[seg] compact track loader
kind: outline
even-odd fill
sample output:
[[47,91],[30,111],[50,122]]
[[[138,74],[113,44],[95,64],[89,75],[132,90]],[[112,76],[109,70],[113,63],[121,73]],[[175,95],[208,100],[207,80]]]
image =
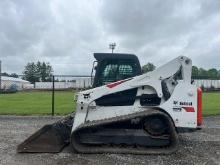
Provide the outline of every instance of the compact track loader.
[[176,151],[178,144],[178,134],[179,130],[195,130],[202,127],[202,91],[195,86],[191,79],[191,74],[192,64],[190,59],[184,56],[180,56],[151,72],[141,74],[140,64],[136,56],[132,55],[118,54],[103,54],[98,53],[94,54],[97,61],[96,72],[92,89],[80,92],[76,96],[76,101],[77,105],[76,112],[71,114],[65,118],[51,125],[46,125],[18,146],[17,152],[60,152],[66,145],[70,144],[75,151],[81,153],[120,153],[143,154],[168,154]]

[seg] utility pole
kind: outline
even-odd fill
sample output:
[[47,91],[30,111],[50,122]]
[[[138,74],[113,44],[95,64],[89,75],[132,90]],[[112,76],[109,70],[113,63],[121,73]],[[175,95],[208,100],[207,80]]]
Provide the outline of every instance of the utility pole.
[[116,43],[111,43],[110,42],[109,47],[112,51],[112,54],[116,46]]

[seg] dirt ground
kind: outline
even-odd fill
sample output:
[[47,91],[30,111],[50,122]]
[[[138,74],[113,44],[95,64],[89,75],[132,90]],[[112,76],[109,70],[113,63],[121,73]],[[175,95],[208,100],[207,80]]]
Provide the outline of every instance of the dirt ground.
[[77,154],[73,153],[69,147],[65,148],[61,153],[55,154],[16,154],[16,146],[20,143],[31,134],[45,124],[54,122],[60,118],[58,117],[24,117],[4,116],[0,116],[0,164],[3,165],[5,164],[10,165],[24,165],[55,164],[53,165],[60,164],[58,165],[67,164],[92,164],[96,165],[101,164],[149,164],[154,165],[158,164],[162,165],[173,164],[180,164],[185,165],[189,164],[208,165],[220,165],[220,117],[209,117],[205,118],[204,123],[205,121],[204,129],[193,133],[187,133],[179,135],[180,141],[180,145],[179,150],[175,153],[171,155],[140,155],[106,154]]

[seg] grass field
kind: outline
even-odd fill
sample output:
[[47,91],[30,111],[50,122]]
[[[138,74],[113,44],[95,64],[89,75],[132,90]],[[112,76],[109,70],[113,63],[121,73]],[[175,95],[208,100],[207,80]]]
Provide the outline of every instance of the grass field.
[[[0,97],[0,114],[6,114],[13,115],[11,114],[20,115],[34,115],[41,114],[46,115],[51,114],[51,103],[52,93],[51,91],[47,91],[39,92],[33,91],[35,92],[19,92],[15,94],[1,94]],[[67,114],[75,110],[74,93],[75,92],[67,91],[64,92],[60,91],[56,91],[55,94],[55,112],[57,115],[61,115]]]
[[203,93],[203,114],[204,116],[215,115],[220,115],[220,92],[214,92],[212,93]]
[[[43,91],[45,92],[19,92],[15,94],[1,94],[0,97],[0,114],[3,115],[40,115],[46,115],[51,114],[51,98],[52,92],[48,91]],[[68,91],[62,92],[64,91],[56,91],[55,94],[55,114],[58,115],[64,115],[69,113],[75,110],[75,102],[73,101],[74,97],[74,92]],[[203,113],[205,116],[212,115],[220,115],[220,92],[218,93],[204,93],[203,96]]]

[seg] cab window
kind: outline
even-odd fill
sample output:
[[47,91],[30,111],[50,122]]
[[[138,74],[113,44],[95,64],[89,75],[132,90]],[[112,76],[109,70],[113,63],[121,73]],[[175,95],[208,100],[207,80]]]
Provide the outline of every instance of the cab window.
[[128,78],[134,76],[134,67],[132,62],[132,64],[127,61],[110,61],[112,62],[104,63],[104,65],[102,67],[99,82],[100,85],[105,85],[110,83],[113,82]]

